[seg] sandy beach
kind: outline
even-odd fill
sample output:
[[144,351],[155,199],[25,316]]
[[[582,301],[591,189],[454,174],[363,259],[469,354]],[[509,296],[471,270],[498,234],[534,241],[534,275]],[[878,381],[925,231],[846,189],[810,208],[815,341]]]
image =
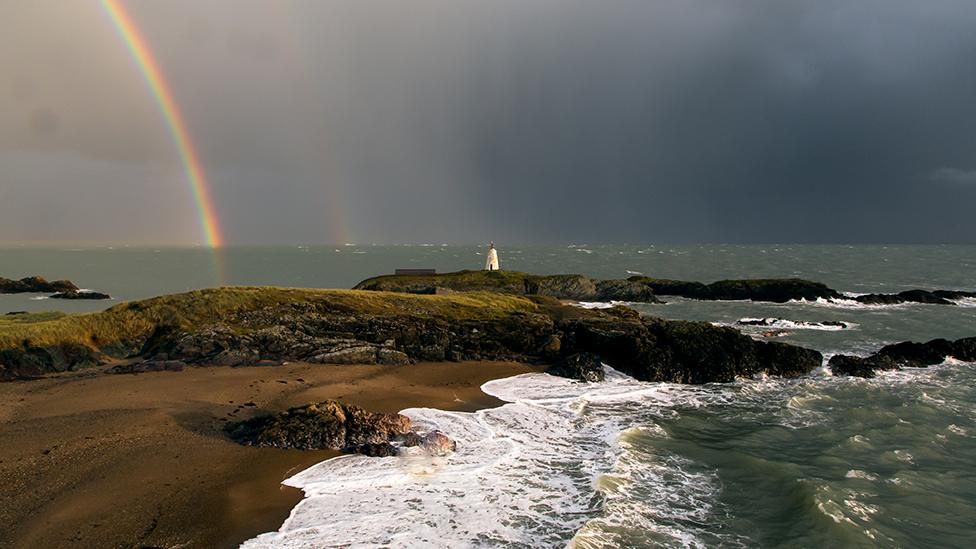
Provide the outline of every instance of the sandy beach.
[[181,372],[158,372],[130,375],[75,373],[40,380],[0,383],[0,547],[232,547],[259,533],[276,529],[301,497],[300,492],[279,483],[297,471],[336,454],[329,451],[310,452],[242,447],[223,436],[225,422],[334,397],[382,413],[420,406],[471,411],[500,404],[478,389],[485,381],[537,370],[527,365],[499,362],[425,363],[406,366],[340,366],[297,364],[246,368],[212,367],[190,368]]

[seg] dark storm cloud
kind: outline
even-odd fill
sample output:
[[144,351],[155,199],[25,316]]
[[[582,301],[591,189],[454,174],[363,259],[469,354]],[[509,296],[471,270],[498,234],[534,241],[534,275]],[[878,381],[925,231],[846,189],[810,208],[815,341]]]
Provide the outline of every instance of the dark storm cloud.
[[[444,1],[129,3],[172,84],[214,185],[216,201],[231,243],[361,241],[751,241],[976,241],[976,185],[970,185],[976,140],[976,4],[966,1],[585,1],[561,0],[468,2]],[[0,240],[90,239],[190,242],[198,239],[192,204],[164,127],[124,49],[101,13],[83,4],[15,3],[15,16],[3,18],[0,49],[0,148],[6,169],[0,178]],[[102,197],[76,212],[79,195]]]

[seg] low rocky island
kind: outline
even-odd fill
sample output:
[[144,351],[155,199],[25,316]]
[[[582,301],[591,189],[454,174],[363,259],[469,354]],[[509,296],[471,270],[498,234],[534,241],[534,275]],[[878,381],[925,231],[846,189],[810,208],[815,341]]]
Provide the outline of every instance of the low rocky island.
[[722,280],[708,284],[704,283],[636,276],[625,279],[600,280],[580,275],[535,275],[511,271],[461,271],[453,273],[433,274],[387,275],[366,279],[354,288],[363,290],[388,291],[422,294],[433,294],[445,291],[496,291],[522,295],[539,295],[579,301],[614,301],[648,303],[660,303],[658,296],[669,296],[700,300],[750,301],[780,303],[802,300],[810,301],[827,300],[842,302],[846,301],[868,305],[887,305],[909,303],[955,305],[955,299],[976,298],[976,292],[953,290],[909,290],[892,294],[846,295],[821,283],[797,278]]
[[840,354],[831,357],[828,364],[833,374],[870,378],[875,376],[879,371],[897,370],[903,368],[922,368],[943,363],[948,357],[965,362],[976,362],[976,336],[952,341],[944,339],[936,339],[924,343],[904,342],[885,346],[870,356],[862,357]]
[[79,289],[75,284],[67,280],[48,281],[42,277],[36,276],[14,280],[0,277],[0,294],[33,293],[48,293],[71,292],[77,292]]

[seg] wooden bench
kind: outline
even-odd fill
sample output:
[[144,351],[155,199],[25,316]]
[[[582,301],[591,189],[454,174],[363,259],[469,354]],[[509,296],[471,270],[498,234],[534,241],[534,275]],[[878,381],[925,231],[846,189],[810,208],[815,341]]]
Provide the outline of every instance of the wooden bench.
[[408,275],[432,275],[436,274],[436,269],[395,269],[395,275],[399,276]]

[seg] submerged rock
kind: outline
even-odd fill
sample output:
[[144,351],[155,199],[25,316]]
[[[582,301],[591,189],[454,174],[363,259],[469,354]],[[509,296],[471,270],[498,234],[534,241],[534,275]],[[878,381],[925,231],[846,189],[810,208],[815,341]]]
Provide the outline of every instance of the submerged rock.
[[385,451],[381,445],[388,443],[396,437],[407,433],[410,428],[410,419],[399,414],[369,412],[361,408],[334,400],[330,400],[293,408],[279,414],[261,416],[227,425],[224,429],[232,439],[244,445],[264,447],[290,448],[306,450],[327,449],[350,451],[363,451],[378,453]]
[[77,300],[102,300],[111,299],[110,295],[104,293],[93,291],[89,291],[71,290],[73,291],[68,291],[56,293],[48,297],[54,299]]
[[457,445],[455,441],[440,431],[436,429],[423,436],[417,446],[428,455],[439,456],[444,456],[456,451]]
[[586,382],[597,382],[605,380],[605,373],[604,368],[599,356],[595,354],[587,352],[573,354],[563,358],[556,364],[548,369],[546,372],[552,375],[574,379]]

